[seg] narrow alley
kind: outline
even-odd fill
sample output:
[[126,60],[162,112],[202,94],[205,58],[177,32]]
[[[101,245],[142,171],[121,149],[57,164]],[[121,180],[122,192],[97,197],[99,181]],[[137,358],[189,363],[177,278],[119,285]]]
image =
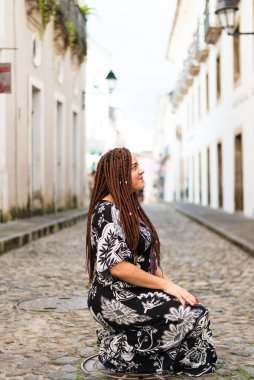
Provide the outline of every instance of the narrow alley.
[[[78,308],[70,306],[69,310],[47,308],[42,311],[31,311],[22,309],[22,301],[56,297],[60,299],[73,298],[82,300],[88,294],[87,277],[85,269],[85,222],[81,221],[75,225],[59,232],[30,243],[22,248],[10,251],[0,257],[1,277],[0,281],[1,309],[0,334],[1,338],[0,354],[0,379],[53,380],[95,378],[82,372],[80,366],[83,360],[97,353],[96,340],[96,325],[84,303]],[[254,355],[253,338],[254,334],[253,313],[253,305],[254,293],[252,285],[254,275],[253,258],[235,246],[175,211],[168,203],[156,203],[144,206],[158,230],[162,245],[162,268],[172,280],[195,294],[209,309],[218,356],[217,373],[204,377],[216,380],[226,378],[243,380],[254,378]]]

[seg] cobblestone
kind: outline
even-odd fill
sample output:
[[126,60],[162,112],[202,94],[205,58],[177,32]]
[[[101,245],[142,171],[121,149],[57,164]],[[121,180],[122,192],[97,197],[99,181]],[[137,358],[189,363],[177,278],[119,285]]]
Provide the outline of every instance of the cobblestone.
[[[98,327],[91,317],[87,309],[58,312],[53,310],[45,312],[25,311],[18,307],[19,302],[41,297],[81,297],[87,295],[87,275],[85,271],[85,223],[81,221],[75,225],[56,233],[31,242],[24,247],[10,251],[0,257],[1,276],[0,281],[0,379],[23,379],[28,380],[57,379],[93,379],[90,375],[83,374],[80,368],[80,361],[97,353],[95,329]],[[162,269],[176,282],[194,293],[209,309],[219,359],[217,373],[203,377],[207,380],[232,379],[254,379],[254,357],[253,338],[254,334],[253,313],[254,300],[253,283],[254,273],[253,258],[240,249],[175,211],[169,205],[161,203],[145,206],[159,232],[162,245]]]

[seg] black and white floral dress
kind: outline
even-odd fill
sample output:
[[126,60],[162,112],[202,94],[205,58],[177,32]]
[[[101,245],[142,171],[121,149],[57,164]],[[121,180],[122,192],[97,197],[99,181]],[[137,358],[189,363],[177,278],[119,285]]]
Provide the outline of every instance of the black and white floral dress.
[[153,373],[160,373],[167,371],[178,373],[185,373],[192,376],[196,376],[215,371],[216,353],[214,348],[207,309],[201,304],[194,306],[188,306],[184,309],[177,299],[159,290],[137,287],[112,276],[109,271],[110,267],[123,261],[131,262],[145,271],[153,274],[156,267],[155,257],[151,243],[151,234],[149,229],[144,223],[140,221],[140,235],[137,258],[134,263],[130,250],[127,245],[119,217],[119,209],[111,202],[101,200],[97,204],[93,213],[91,235],[92,253],[95,259],[96,275],[89,291],[88,304],[90,311],[95,319],[102,325],[102,329],[98,331],[99,359],[105,367],[114,371]]

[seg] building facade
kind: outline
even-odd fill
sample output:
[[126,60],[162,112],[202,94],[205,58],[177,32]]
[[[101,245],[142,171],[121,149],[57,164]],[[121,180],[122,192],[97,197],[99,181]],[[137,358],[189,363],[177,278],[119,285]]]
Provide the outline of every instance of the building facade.
[[176,122],[172,104],[173,91],[171,93],[160,96],[157,105],[157,119],[155,133],[155,141],[153,153],[155,159],[157,163],[157,179],[156,184],[158,197],[170,202],[176,200],[177,196],[183,197],[184,187],[184,178],[182,156],[182,134],[181,127]]
[[[179,0],[168,47],[168,57],[179,69],[177,81],[171,100],[174,125],[167,128],[178,128],[181,133],[181,159],[174,170],[175,184],[165,195],[169,200],[174,192],[176,198],[215,208],[220,208],[228,212],[240,212],[249,217],[254,217],[254,179],[252,167],[254,160],[254,36],[240,35],[230,36],[221,29],[215,14],[216,1],[191,0],[187,2]],[[254,30],[254,0],[235,1],[240,9],[237,15],[237,31],[249,32]],[[183,180],[178,174],[183,171]],[[174,142],[171,137],[169,144]]]
[[10,62],[12,67],[12,90],[10,94],[0,94],[0,199],[1,221],[71,208],[81,207],[84,202],[85,148],[84,99],[86,42],[85,18],[80,8],[71,0],[52,1],[45,2],[44,7],[40,7],[41,3],[36,0],[26,0],[10,1],[0,0],[0,62]]

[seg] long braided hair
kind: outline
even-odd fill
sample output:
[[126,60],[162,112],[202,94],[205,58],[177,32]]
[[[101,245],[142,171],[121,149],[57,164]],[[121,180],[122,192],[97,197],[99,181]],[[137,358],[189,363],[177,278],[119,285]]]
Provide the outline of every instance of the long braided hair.
[[136,251],[139,239],[140,229],[139,225],[140,219],[150,228],[152,235],[152,242],[157,258],[159,265],[160,261],[160,242],[156,231],[152,223],[140,205],[137,198],[136,192],[132,193],[131,175],[132,159],[130,151],[125,148],[116,148],[109,151],[102,156],[98,163],[93,190],[92,191],[87,221],[86,246],[86,252],[87,268],[89,275],[89,282],[92,282],[95,270],[94,258],[91,251],[91,222],[94,209],[98,201],[104,198],[107,194],[111,194],[120,212],[120,218],[123,230],[125,234],[126,242],[134,257],[136,255]]

